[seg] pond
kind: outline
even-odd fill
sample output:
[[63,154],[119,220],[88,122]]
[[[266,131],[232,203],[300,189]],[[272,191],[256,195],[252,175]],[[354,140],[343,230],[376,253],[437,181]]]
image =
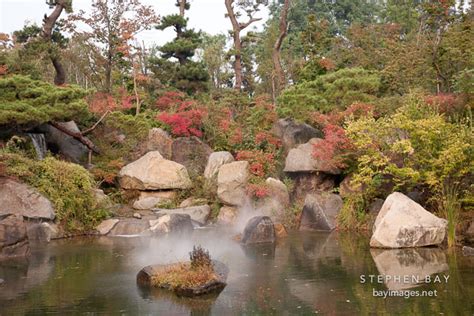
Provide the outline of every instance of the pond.
[[[201,229],[186,237],[84,238],[54,241],[47,245],[33,247],[29,261],[6,262],[0,263],[0,278],[5,280],[0,287],[0,315],[66,314],[147,315],[347,315],[359,314],[432,315],[472,315],[474,311],[474,259],[435,248],[396,250],[369,250],[367,237],[346,233],[327,233],[296,232],[283,239],[274,247],[243,248],[225,232],[213,229]],[[212,257],[227,264],[230,270],[227,287],[217,296],[194,299],[180,298],[160,290],[147,291],[136,287],[136,274],[144,266],[157,263],[168,263],[188,258],[188,253],[196,243],[208,249]],[[381,284],[373,275],[432,275],[431,282],[417,287],[410,283],[389,280],[385,276]],[[373,295],[388,289],[398,290],[405,289],[421,293],[436,290],[436,297],[378,297]],[[434,282],[437,275],[440,282]]]

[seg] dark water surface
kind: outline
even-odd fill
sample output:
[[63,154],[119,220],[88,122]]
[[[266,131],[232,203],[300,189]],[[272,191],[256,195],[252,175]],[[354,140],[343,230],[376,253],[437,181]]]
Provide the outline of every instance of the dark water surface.
[[[226,233],[212,230],[196,230],[191,237],[131,238],[89,238],[55,241],[45,246],[34,246],[30,261],[0,262],[0,278],[6,281],[0,288],[0,315],[41,315],[48,314],[71,315],[332,315],[474,315],[474,259],[436,249],[381,250],[375,251],[368,248],[368,238],[346,233],[294,233],[274,246],[244,249]],[[145,291],[138,288],[134,277],[143,266],[158,263],[168,263],[187,258],[193,244],[200,244],[209,249],[212,257],[226,263],[230,270],[227,287],[218,296],[195,299],[179,298],[162,291]],[[437,290],[437,297],[388,298],[374,297],[373,290],[409,288],[414,285],[389,282],[385,284],[360,283],[360,275],[394,274],[399,275],[432,275],[438,277],[450,276],[448,282],[432,283],[410,289],[418,291]]]

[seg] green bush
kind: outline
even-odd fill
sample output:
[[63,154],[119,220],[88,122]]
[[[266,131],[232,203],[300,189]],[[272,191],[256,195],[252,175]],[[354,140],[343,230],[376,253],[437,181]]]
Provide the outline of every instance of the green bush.
[[15,76],[0,78],[0,125],[13,125],[34,126],[54,120],[62,121],[86,117],[90,115],[87,109],[87,105],[84,99],[86,91],[75,85],[60,87],[55,86],[44,81],[34,80],[26,76],[15,75]]
[[87,231],[93,228],[103,219],[108,215],[107,213],[97,201],[94,194],[95,183],[88,172],[84,168],[79,165],[58,160],[52,157],[48,157],[41,161],[29,159],[19,154],[4,152],[0,152],[0,164],[4,166],[4,173],[10,176],[14,176],[34,187],[40,192],[44,194],[53,204],[56,211],[57,220],[68,232],[76,232]]
[[343,110],[348,106],[355,102],[370,102],[375,100],[379,92],[380,84],[380,78],[378,73],[365,70],[361,68],[350,68],[319,76],[316,80],[301,83],[293,86],[284,91],[278,99],[278,106],[277,110],[280,117],[292,117],[302,121],[306,121],[310,118],[308,114],[314,111],[325,113],[338,109]]
[[439,204],[439,200],[443,198],[444,187],[454,185],[459,188],[459,199],[471,197],[473,193],[469,191],[469,184],[472,179],[474,167],[474,140],[472,129],[467,125],[449,122],[444,115],[438,113],[431,107],[423,102],[424,96],[415,94],[407,98],[406,103],[397,110],[395,114],[377,119],[370,117],[362,117],[356,120],[349,121],[346,130],[347,135],[351,140],[355,149],[354,183],[360,184],[367,189],[363,192],[369,199],[381,192],[380,188],[384,185],[384,181],[389,180],[394,186],[394,190],[406,192],[416,187],[424,192],[430,205]]

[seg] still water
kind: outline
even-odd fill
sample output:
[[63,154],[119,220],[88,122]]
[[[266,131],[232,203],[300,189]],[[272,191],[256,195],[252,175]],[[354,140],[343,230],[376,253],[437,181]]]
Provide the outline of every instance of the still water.
[[[474,315],[474,259],[435,248],[399,250],[369,250],[367,237],[335,232],[331,234],[302,232],[293,233],[273,247],[243,248],[224,232],[210,229],[194,231],[193,236],[150,238],[88,238],[54,241],[45,246],[34,246],[29,261],[6,262],[0,263],[0,277],[6,281],[0,288],[0,315],[41,315],[48,314],[73,315],[323,315]],[[176,297],[160,290],[144,291],[136,286],[135,279],[137,272],[144,266],[157,263],[168,263],[186,259],[194,244],[199,244],[208,249],[212,257],[226,263],[230,270],[227,287],[217,296],[193,299]],[[369,275],[426,275],[439,276],[444,282],[427,284],[418,287],[384,280],[384,284],[370,283]],[[374,297],[373,292],[387,289],[436,290],[437,297],[386,298]],[[366,283],[361,283],[361,275],[366,275]],[[449,276],[447,284],[442,277]]]

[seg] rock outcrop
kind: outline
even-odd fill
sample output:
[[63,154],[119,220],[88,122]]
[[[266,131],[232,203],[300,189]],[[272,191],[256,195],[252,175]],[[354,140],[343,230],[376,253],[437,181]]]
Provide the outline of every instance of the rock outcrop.
[[110,236],[135,236],[144,234],[149,230],[150,226],[148,221],[139,219],[131,218],[122,219],[117,222],[109,232],[107,235]]
[[120,180],[120,184],[123,189],[150,190],[181,189],[189,188],[192,184],[187,171],[184,166],[176,162],[164,159],[158,151],[149,152],[139,159],[123,167],[119,174]]
[[285,184],[280,180],[269,177],[265,182],[269,190],[269,195],[261,199],[256,203],[256,207],[261,213],[263,215],[269,216],[275,224],[283,220],[285,212],[290,206],[290,199],[288,190]]
[[119,219],[111,218],[113,219],[107,219],[101,222],[96,228],[96,229],[100,235],[105,235],[109,233],[119,221]]
[[220,167],[225,164],[229,163],[234,162],[234,158],[231,153],[230,153],[226,151],[221,151],[219,152],[214,152],[209,156],[206,167],[204,171],[204,176],[206,179],[210,179],[217,175]]
[[147,139],[142,146],[142,152],[143,154],[147,152],[154,151],[159,151],[162,156],[166,159],[171,159],[172,155],[172,146],[173,140],[167,132],[160,128],[153,128],[149,130]]
[[233,224],[237,218],[238,214],[238,210],[236,207],[228,206],[223,206],[222,208],[221,206],[217,219],[217,224],[226,226],[227,225],[229,226]]
[[248,221],[246,226],[243,232],[241,243],[245,245],[253,244],[268,243],[274,243],[276,239],[275,229],[272,220],[267,216],[255,216]]
[[370,242],[370,247],[389,248],[420,247],[440,244],[445,239],[447,221],[436,216],[426,210],[420,205],[403,194],[398,192],[394,192],[387,197],[375,221],[373,232]]
[[181,137],[174,140],[172,144],[172,156],[171,160],[183,165],[191,172],[195,173],[197,175],[202,175],[206,166],[208,159],[212,152],[212,149],[206,144],[202,142],[199,138],[194,136],[190,137]]
[[52,203],[35,189],[29,185],[7,178],[0,178],[0,216],[12,214],[33,219],[40,219],[53,220],[55,217],[55,212]]
[[342,172],[340,170],[321,160],[315,159],[313,155],[314,149],[314,145],[324,140],[317,138],[313,138],[307,142],[296,147],[290,150],[286,158],[284,172],[312,172],[317,171],[332,174],[339,174]]
[[335,186],[335,176],[319,172],[291,172],[287,173],[288,177],[293,181],[293,188],[290,194],[292,200],[303,201],[308,193],[321,192],[331,191]]
[[217,183],[218,187],[217,191],[218,197],[224,204],[238,206],[242,205],[247,201],[246,187],[249,175],[249,163],[246,161],[238,161],[226,164],[225,164],[220,167],[218,174]]

